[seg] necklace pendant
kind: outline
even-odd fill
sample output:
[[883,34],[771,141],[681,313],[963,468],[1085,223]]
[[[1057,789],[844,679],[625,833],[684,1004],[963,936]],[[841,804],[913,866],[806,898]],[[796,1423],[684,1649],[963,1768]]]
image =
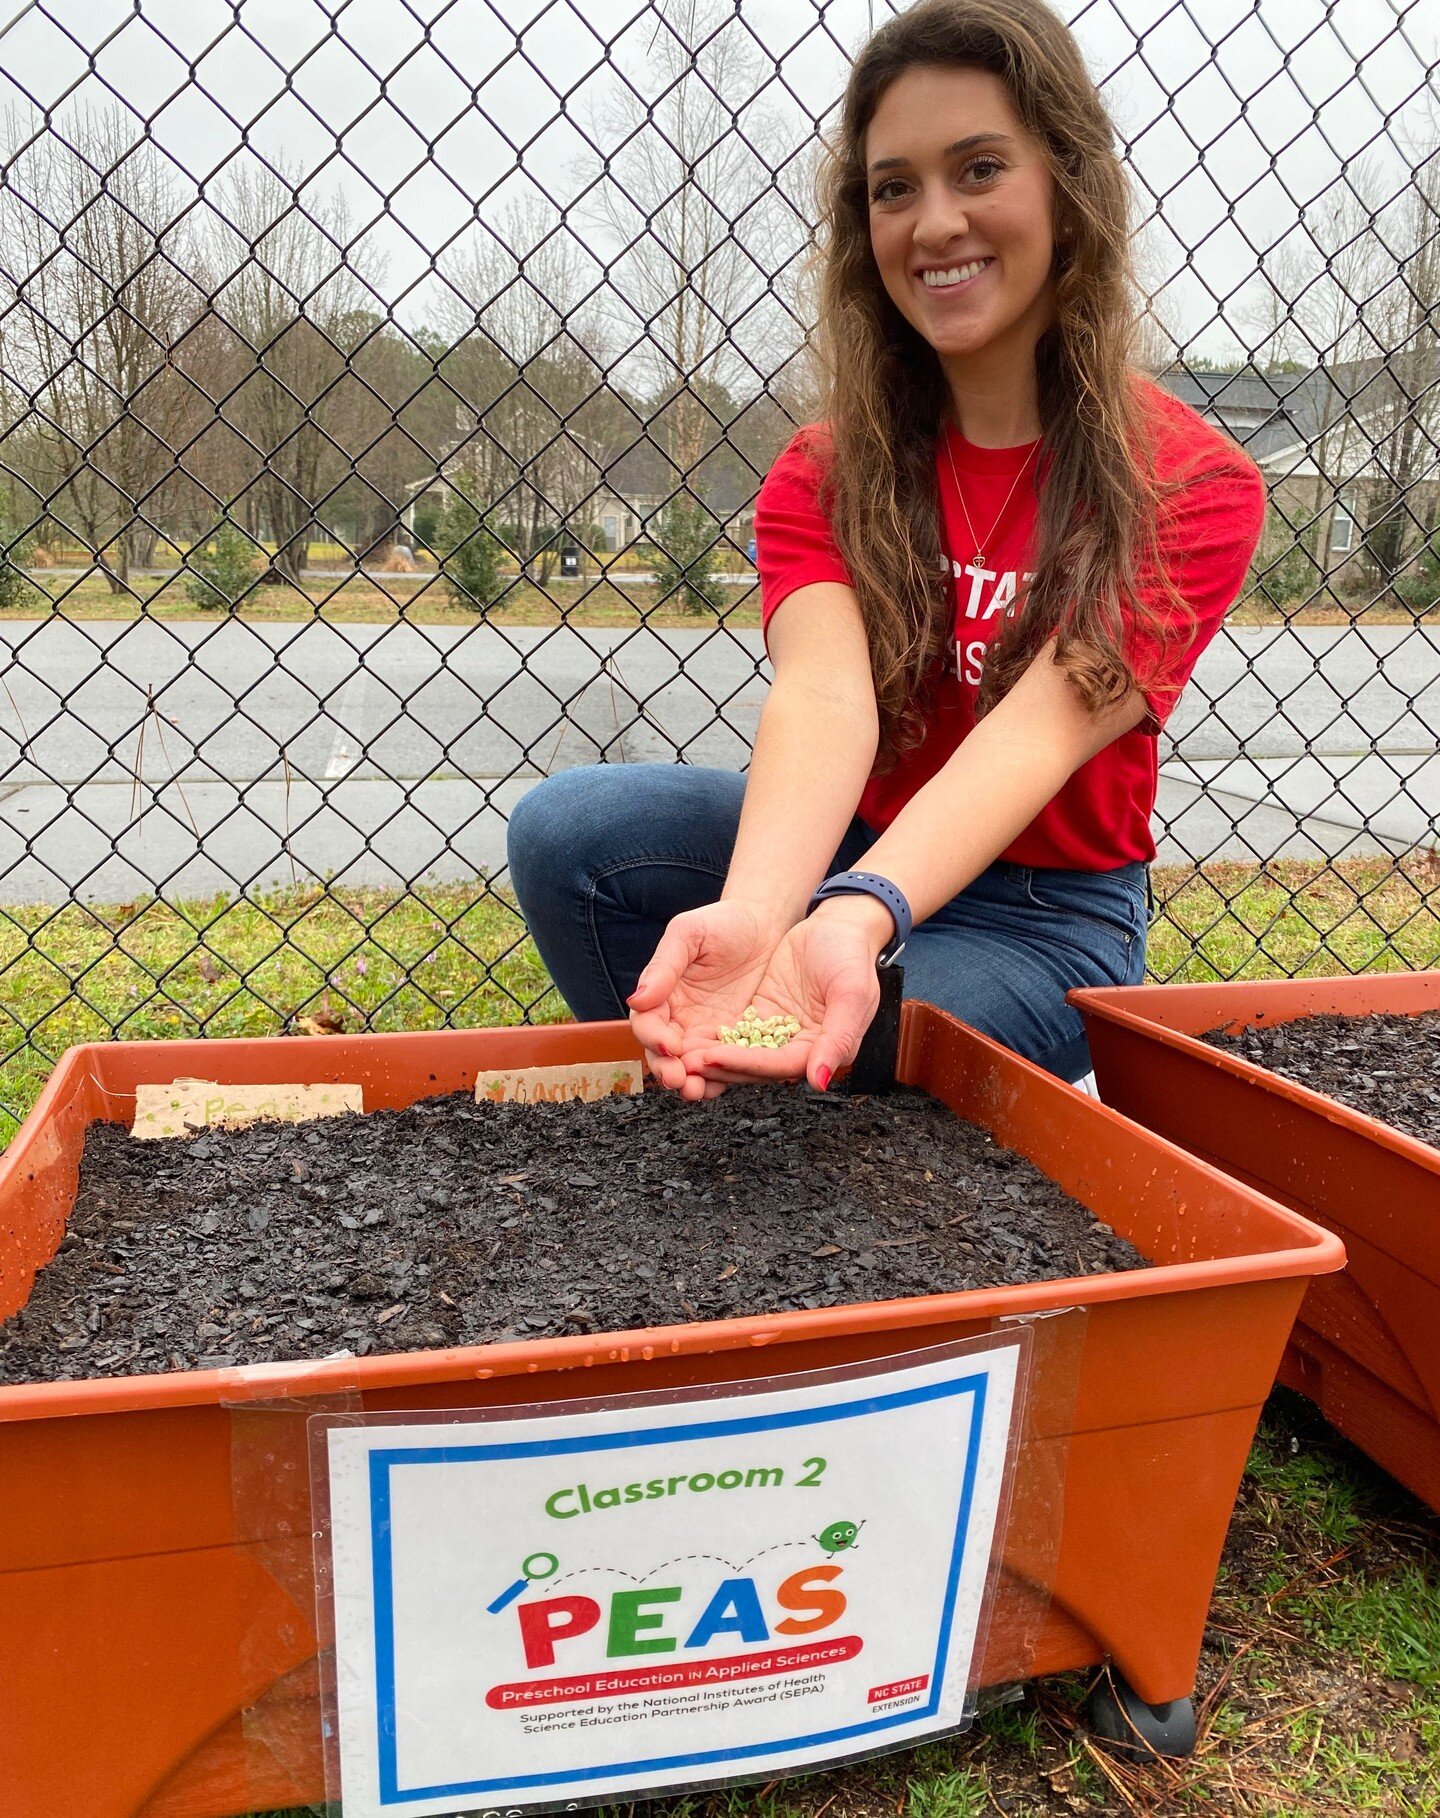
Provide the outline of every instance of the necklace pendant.
[[982,570],[986,569],[986,561],[984,555],[977,551],[974,556],[972,566],[977,569]]

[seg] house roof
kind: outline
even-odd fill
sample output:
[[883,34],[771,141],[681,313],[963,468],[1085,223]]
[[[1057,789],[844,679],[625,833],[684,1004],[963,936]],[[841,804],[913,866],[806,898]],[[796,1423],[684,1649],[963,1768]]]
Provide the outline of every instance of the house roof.
[[1212,372],[1176,366],[1155,374],[1158,383],[1231,434],[1258,464],[1297,444],[1311,445],[1349,406],[1349,396],[1323,368],[1297,374],[1270,372],[1251,366],[1232,373]]
[[1229,373],[1198,370],[1178,364],[1155,374],[1157,382],[1231,434],[1263,469],[1269,462],[1291,472],[1297,459],[1316,454],[1326,433],[1347,417],[1366,428],[1365,441],[1372,445],[1392,430],[1396,416],[1408,404],[1408,394],[1402,396],[1398,377],[1384,358],[1378,356],[1297,373],[1276,372],[1250,366]]

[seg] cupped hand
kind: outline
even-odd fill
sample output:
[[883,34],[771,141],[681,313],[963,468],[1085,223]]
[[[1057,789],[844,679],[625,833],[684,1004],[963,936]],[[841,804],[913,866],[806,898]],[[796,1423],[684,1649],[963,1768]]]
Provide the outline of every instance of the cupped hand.
[[657,1082],[689,1099],[712,1098],[725,1088],[721,1077],[705,1078],[690,1069],[683,1055],[716,1044],[720,1027],[733,1024],[749,1004],[784,928],[759,905],[733,900],[723,900],[673,917],[628,1000],[631,1026]]
[[762,1017],[790,1016],[800,1023],[799,1033],[782,1047],[771,1049],[722,1044],[698,1029],[682,1051],[685,1068],[709,1081],[773,1080],[806,1077],[817,1089],[826,1089],[833,1074],[852,1061],[880,1002],[872,924],[841,911],[823,908],[790,929],[775,946],[761,978],[755,983],[750,999]]

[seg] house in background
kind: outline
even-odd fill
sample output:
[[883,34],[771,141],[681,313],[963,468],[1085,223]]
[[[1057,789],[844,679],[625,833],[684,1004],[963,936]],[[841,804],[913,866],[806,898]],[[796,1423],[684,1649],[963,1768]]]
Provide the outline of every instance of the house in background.
[[[600,554],[619,554],[638,541],[657,534],[662,513],[675,496],[688,502],[696,492],[720,523],[720,552],[733,548],[743,552],[753,532],[753,497],[759,485],[744,462],[727,449],[715,449],[701,461],[691,483],[693,491],[684,490],[663,451],[645,437],[602,471],[600,481],[568,514],[571,524],[592,526],[598,533]],[[416,516],[428,507],[438,510],[446,500],[446,477],[474,458],[463,445],[442,463],[437,472],[413,483],[400,518],[412,546],[416,538]]]
[[1404,367],[1407,355],[1292,373],[1245,367],[1233,372],[1215,372],[1177,365],[1156,373],[1157,382],[1228,433],[1246,449],[1266,479],[1272,515],[1267,541],[1272,551],[1302,545],[1325,574],[1335,577],[1359,552],[1364,529],[1399,499],[1407,517],[1405,545],[1418,544],[1437,518],[1436,432],[1440,411],[1434,375],[1421,384]]
[[646,516],[658,509],[659,502],[653,499],[626,498],[607,487],[595,495],[590,508],[600,528],[604,552],[611,553],[622,551],[641,535]]

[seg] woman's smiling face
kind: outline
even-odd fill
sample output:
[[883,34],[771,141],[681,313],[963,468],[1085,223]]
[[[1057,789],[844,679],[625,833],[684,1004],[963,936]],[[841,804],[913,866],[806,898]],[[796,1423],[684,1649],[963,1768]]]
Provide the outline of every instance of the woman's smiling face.
[[879,101],[865,137],[871,247],[886,291],[903,316],[942,358],[964,359],[1003,341],[1032,346],[1053,318],[1054,182],[1040,145],[1021,123],[1001,79],[976,68],[925,65],[911,68],[892,82]]

